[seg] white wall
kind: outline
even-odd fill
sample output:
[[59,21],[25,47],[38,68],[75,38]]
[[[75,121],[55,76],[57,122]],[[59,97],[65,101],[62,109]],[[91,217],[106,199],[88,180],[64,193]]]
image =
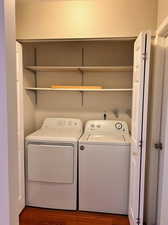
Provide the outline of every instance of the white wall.
[[11,0],[1,0],[0,3],[0,225],[18,225],[17,208],[17,155],[17,122],[16,85],[16,53],[15,30],[15,1]]
[[68,38],[93,38],[116,37],[134,37],[143,30],[148,30],[155,31],[157,16],[157,0],[91,0],[35,0],[18,0],[16,9],[17,15],[17,39],[45,39]]
[[158,19],[157,24],[158,28],[159,26],[164,20],[168,15],[168,1],[166,0],[158,0]]

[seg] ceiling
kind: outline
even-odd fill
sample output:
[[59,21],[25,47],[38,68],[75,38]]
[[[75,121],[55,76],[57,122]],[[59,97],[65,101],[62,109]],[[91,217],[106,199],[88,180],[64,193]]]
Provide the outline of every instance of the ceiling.
[[[17,4],[18,3],[27,3],[40,2],[52,2],[59,1],[57,2],[62,1],[60,2],[67,1],[82,1],[80,0],[15,0]],[[91,1],[89,0],[82,0],[85,1]]]

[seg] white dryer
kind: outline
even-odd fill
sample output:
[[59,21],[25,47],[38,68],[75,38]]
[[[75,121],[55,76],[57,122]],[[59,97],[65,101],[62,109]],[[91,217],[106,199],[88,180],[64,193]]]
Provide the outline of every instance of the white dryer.
[[27,205],[32,206],[49,208],[60,209],[75,210],[77,207],[77,161],[77,154],[78,140],[82,133],[82,124],[79,119],[59,118],[47,118],[44,122],[41,128],[32,134],[26,137],[26,199]]
[[122,121],[98,120],[93,120],[86,123],[85,131],[83,135],[79,141],[79,210],[88,211],[92,211],[128,215],[128,206],[129,184],[129,165],[130,143],[130,139],[129,134],[128,127],[126,123]]

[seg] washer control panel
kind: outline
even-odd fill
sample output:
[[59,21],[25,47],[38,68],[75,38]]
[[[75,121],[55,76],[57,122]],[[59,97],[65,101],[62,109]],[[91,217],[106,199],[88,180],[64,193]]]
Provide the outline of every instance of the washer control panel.
[[92,120],[87,122],[85,128],[85,132],[92,133],[106,132],[110,132],[125,133],[125,134],[127,133],[129,134],[128,126],[126,122],[124,121],[108,120]]

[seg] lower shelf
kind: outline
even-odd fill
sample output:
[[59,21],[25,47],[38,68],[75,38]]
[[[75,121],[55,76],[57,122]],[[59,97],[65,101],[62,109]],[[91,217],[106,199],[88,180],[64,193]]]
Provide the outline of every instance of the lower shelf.
[[53,88],[37,88],[27,87],[24,89],[31,91],[72,91],[70,92],[74,91],[77,92],[75,91],[79,92],[77,91],[82,92],[131,92],[132,90],[132,88],[127,88],[111,89],[74,89],[76,88],[71,89],[57,88],[59,89]]

